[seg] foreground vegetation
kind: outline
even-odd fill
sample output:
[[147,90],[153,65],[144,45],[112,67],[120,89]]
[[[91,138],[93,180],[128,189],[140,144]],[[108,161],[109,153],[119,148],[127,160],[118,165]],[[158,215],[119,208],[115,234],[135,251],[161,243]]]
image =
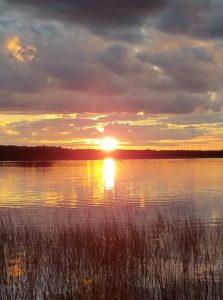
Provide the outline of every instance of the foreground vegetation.
[[223,299],[223,228],[222,224],[212,226],[204,224],[198,220],[193,218],[182,220],[170,220],[160,216],[155,220],[145,222],[139,226],[129,219],[121,224],[114,219],[107,219],[100,224],[94,225],[85,223],[73,226],[67,222],[62,224],[58,222],[48,228],[42,228],[27,226],[16,226],[7,218],[0,220],[0,299],[107,299]]

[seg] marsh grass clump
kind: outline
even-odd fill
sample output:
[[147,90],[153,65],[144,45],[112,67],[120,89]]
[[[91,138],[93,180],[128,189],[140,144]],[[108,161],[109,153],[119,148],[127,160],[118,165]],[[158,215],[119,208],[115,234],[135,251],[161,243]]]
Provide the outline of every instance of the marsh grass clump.
[[212,226],[204,223],[195,218],[175,219],[169,219],[159,215],[156,220],[146,221],[138,226],[130,217],[123,222],[119,222],[113,218],[94,225],[86,222],[74,225],[57,222],[47,228],[27,226],[15,226],[11,220],[5,217],[0,220],[0,299],[12,300],[19,299],[121,299],[223,299],[223,227],[220,223]]

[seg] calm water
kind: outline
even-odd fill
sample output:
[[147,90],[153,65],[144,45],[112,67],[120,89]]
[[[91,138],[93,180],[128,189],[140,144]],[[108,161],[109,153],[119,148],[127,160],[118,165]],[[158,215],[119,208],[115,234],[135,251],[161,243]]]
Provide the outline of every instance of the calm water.
[[103,210],[117,212],[127,209],[139,214],[149,215],[163,210],[173,213],[189,213],[200,217],[210,222],[214,222],[222,217],[223,209],[223,159],[167,160],[131,160],[115,161],[111,158],[103,161],[68,161],[45,163],[30,163],[0,162],[0,206],[2,210],[16,211],[42,213],[55,210],[60,211],[65,210],[77,214],[87,210],[90,214],[96,216]]

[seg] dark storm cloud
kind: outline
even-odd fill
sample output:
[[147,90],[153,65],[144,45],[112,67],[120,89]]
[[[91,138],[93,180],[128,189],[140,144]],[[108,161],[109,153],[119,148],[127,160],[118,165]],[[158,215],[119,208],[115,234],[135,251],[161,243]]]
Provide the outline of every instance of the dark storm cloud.
[[151,53],[143,52],[138,54],[137,56],[143,63],[147,62],[153,65],[159,66],[165,73],[172,77],[181,89],[189,92],[196,93],[206,92],[207,91],[220,89],[223,76],[220,69],[215,64],[213,55],[202,48],[177,48],[179,49],[166,52]]
[[70,40],[57,41],[39,46],[38,50],[39,60],[37,66],[51,78],[54,78],[57,82],[58,86],[65,90],[69,90],[86,92],[88,91],[101,93],[112,94],[121,93],[125,87],[123,86],[122,82],[101,68],[100,64],[98,62],[99,58],[97,52],[99,50],[92,48],[88,49],[86,40],[86,48],[79,44],[77,40],[70,39]]
[[161,30],[171,33],[178,34],[192,35],[194,36],[206,38],[223,38],[223,20],[222,16],[223,12],[223,2],[220,0],[173,0],[167,11],[159,18],[155,22],[156,26]]
[[204,95],[193,95],[181,94],[177,95],[171,94],[154,94],[153,96],[148,94],[144,95],[136,95],[136,93],[125,95],[89,95],[82,93],[63,92],[63,91],[56,90],[48,94],[37,93],[33,95],[28,94],[14,95],[5,99],[5,97],[0,95],[0,110],[3,111],[32,112],[33,114],[44,113],[82,113],[86,112],[97,113],[127,112],[132,113],[136,113],[142,111],[146,113],[159,114],[189,114],[197,111],[198,110],[203,112],[208,111],[221,111],[221,105],[210,101],[209,97]]
[[131,32],[130,27],[137,27],[146,22],[150,26],[156,27],[163,31],[175,34],[181,34],[207,38],[223,38],[223,4],[221,0],[105,0],[78,0],[74,1],[66,0],[62,1],[58,0],[47,0],[43,1],[27,0],[3,0],[7,5],[29,11],[37,17],[41,19],[46,18],[54,19],[68,24],[77,23],[88,27],[94,34],[104,35],[111,39],[125,40],[132,42],[138,42],[143,38],[139,31]]
[[128,48],[124,46],[120,45],[112,45],[102,53],[99,54],[97,58],[101,62],[104,67],[111,71],[115,73],[120,74],[130,73],[135,71],[139,72],[142,70],[139,66],[135,65],[132,59],[128,59],[128,53],[127,55],[128,49]]
[[22,8],[27,7],[32,9],[40,18],[47,17],[53,18],[67,22],[77,22],[83,24],[96,25],[109,24],[112,26],[122,25],[123,26],[135,25],[141,22],[143,18],[151,14],[155,11],[165,8],[167,5],[167,0],[103,0],[105,1],[97,0],[77,0],[73,1],[67,0],[46,0],[42,1],[28,0],[5,0],[6,3]]
[[[132,38],[138,34],[139,22],[135,27],[129,26],[135,22],[128,24],[129,16],[136,20],[152,15],[152,20],[155,12],[165,7],[167,1],[111,1],[98,2],[92,1],[52,1],[48,0],[40,2],[24,0],[20,1],[7,0],[15,9],[8,13],[12,18],[19,18],[21,25],[11,25],[9,33],[13,32],[15,26],[17,36],[19,28],[23,27],[27,10],[20,14],[18,7],[30,7],[31,11],[40,12],[47,18],[30,22],[30,27],[25,32],[21,31],[21,41],[25,40],[25,44],[31,43],[37,48],[37,56],[35,60],[21,64],[5,53],[0,59],[1,72],[0,77],[0,87],[2,92],[8,92],[9,98],[0,98],[0,110],[5,111],[22,111],[67,113],[72,112],[92,112],[96,113],[113,112],[130,112],[135,113],[141,111],[158,114],[189,114],[197,111],[220,111],[223,103],[209,98],[208,92],[214,92],[218,93],[222,86],[223,74],[216,61],[216,54],[213,49],[188,46],[180,47],[179,41],[176,39],[177,48],[169,48],[165,51],[160,48],[151,47],[153,43],[152,38],[139,45],[114,42],[111,37],[114,33],[124,35],[129,31],[133,34]],[[94,35],[81,26],[68,27],[58,22],[47,21],[49,17],[60,20],[77,22],[80,15],[82,24],[93,22],[95,26],[90,26],[93,31],[104,28],[112,34],[105,39]],[[207,10],[205,0],[195,1],[197,5],[197,10],[203,13]],[[183,7],[183,0],[176,1],[172,0],[168,3],[172,8],[178,4]],[[158,32],[157,37],[162,42],[163,34]],[[113,18],[117,23],[118,27],[111,26]],[[151,29],[151,36],[158,31]],[[213,10],[214,1],[210,1]],[[157,14],[157,20],[163,17]],[[166,14],[164,9],[161,14]]]
[[146,95],[134,94],[131,97],[130,93],[126,99],[129,99],[128,103],[131,103],[131,111],[141,111],[143,110],[148,113],[161,114],[191,114],[197,110],[206,111],[214,111],[216,112],[222,110],[222,103],[220,102],[211,101],[208,95],[204,94],[171,93],[167,94],[163,93],[155,93],[153,94],[151,93]]
[[94,34],[102,36],[106,36],[107,39],[121,41],[137,44],[139,44],[143,43],[145,37],[140,29],[140,24],[139,26],[129,27],[120,27],[119,26],[118,31],[116,27],[110,26],[101,26],[91,27],[91,30]]
[[[17,92],[28,93],[37,92],[44,88],[46,81],[45,75],[40,72],[34,70],[28,66],[26,65],[19,65],[11,64],[5,61],[3,61],[0,57],[0,90],[3,91]],[[2,102],[1,105],[2,107]]]

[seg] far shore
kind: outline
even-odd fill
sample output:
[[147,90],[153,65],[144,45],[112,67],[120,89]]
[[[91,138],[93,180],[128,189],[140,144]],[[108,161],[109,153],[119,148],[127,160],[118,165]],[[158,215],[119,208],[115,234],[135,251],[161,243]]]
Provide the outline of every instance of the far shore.
[[119,149],[111,151],[106,151],[94,149],[74,149],[50,146],[37,146],[33,147],[8,145],[9,146],[0,145],[0,161],[43,161],[66,160],[98,160],[108,158],[108,157],[116,159],[182,159],[205,158],[223,158],[223,150],[212,150],[208,151],[200,150],[152,150],[148,149],[144,150],[123,150]]

